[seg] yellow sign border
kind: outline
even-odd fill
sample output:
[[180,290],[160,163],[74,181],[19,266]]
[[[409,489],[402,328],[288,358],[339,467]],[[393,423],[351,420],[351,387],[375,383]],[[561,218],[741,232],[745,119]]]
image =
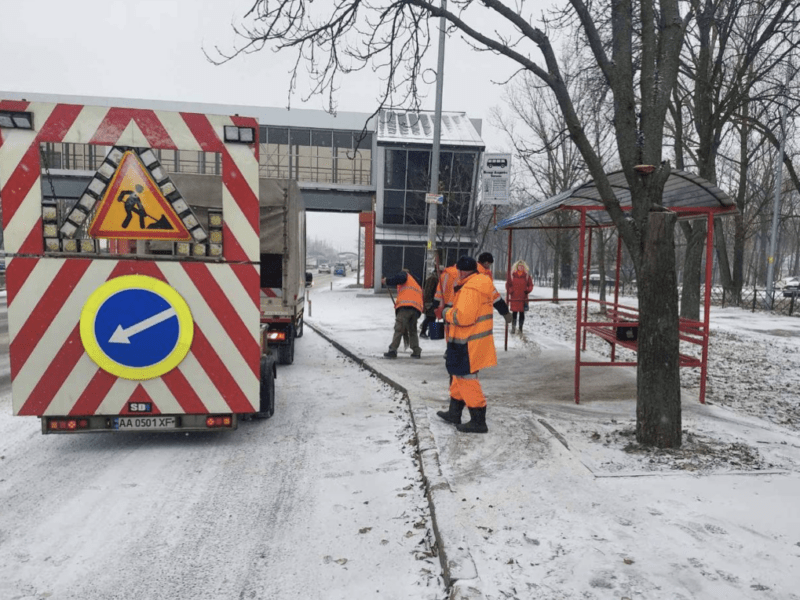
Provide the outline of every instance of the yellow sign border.
[[[149,276],[141,275],[124,275],[108,281],[95,290],[89,297],[83,307],[80,320],[80,334],[84,348],[91,359],[104,371],[122,378],[137,381],[153,379],[169,372],[181,363],[190,350],[194,331],[192,314],[187,303],[176,290],[164,282]],[[156,364],[145,367],[132,367],[120,364],[109,357],[102,349],[97,341],[94,331],[94,327],[97,314],[102,305],[112,296],[119,292],[130,289],[139,289],[152,292],[160,296],[174,308],[179,322],[179,336],[174,349],[166,357]]]

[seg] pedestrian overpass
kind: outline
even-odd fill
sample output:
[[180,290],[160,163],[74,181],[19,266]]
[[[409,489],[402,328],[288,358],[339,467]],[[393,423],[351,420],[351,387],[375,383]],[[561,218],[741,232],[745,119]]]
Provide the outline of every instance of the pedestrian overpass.
[[[159,129],[145,113],[156,111],[221,115],[216,125],[236,124],[236,116],[256,118],[260,122],[257,148],[260,178],[296,180],[307,211],[359,213],[359,227],[364,229],[366,252],[365,287],[379,287],[381,275],[407,267],[421,279],[428,236],[426,193],[430,185],[431,149],[433,145],[433,115],[428,113],[384,110],[377,117],[369,113],[340,112],[333,116],[323,111],[169,101],[25,93],[0,91],[0,99],[93,106],[110,127],[116,127],[111,107],[142,109],[142,118],[120,124],[158,141]],[[457,111],[442,113],[439,176],[443,205],[438,210],[437,242],[445,260],[474,250],[477,244],[475,234],[476,206],[483,141],[480,136],[481,122]],[[42,197],[55,202],[60,215],[66,215],[81,197],[110,149],[89,140],[85,143],[44,143],[40,145]],[[219,187],[209,175],[221,175],[223,158],[220,153],[170,148],[168,144],[152,144],[160,165],[194,197],[203,197],[207,186]]]
[[[290,110],[266,107],[209,104],[117,98],[4,92],[0,91],[0,99],[55,102],[94,106],[109,106],[183,112],[256,117],[261,124],[259,134],[259,176],[263,178],[295,179],[300,187],[307,211],[359,212],[372,211],[376,188],[375,163],[376,149],[375,128],[368,113],[339,113],[335,116],[324,112],[302,109]],[[102,162],[107,149],[94,144],[43,144],[44,196],[68,201],[79,199]],[[160,163],[172,174],[203,175],[221,173],[220,157],[204,151],[158,150]]]

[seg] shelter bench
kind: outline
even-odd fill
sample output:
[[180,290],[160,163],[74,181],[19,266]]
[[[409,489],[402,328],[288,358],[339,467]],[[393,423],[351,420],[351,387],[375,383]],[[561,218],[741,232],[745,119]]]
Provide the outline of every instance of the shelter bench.
[[[637,308],[615,304],[607,304],[606,309],[605,321],[587,321],[587,313],[579,324],[582,334],[582,350],[586,350],[586,335],[592,333],[611,344],[611,354],[610,361],[599,362],[578,360],[576,364],[576,382],[579,382],[579,371],[581,367],[592,366],[637,366],[636,362],[616,360],[616,352],[617,346],[636,352],[638,351],[638,338],[639,314]],[[679,367],[701,368],[701,379],[700,402],[704,403],[707,362],[707,352],[708,332],[703,322],[679,317],[679,342],[682,348],[679,354]],[[700,356],[686,352],[686,344],[700,347]],[[579,401],[579,391],[576,387],[576,402]]]

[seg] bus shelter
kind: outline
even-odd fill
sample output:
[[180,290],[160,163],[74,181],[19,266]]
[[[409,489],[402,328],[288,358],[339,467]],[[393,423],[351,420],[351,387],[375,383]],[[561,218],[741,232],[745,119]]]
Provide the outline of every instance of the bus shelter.
[[[589,297],[589,278],[592,260],[591,253],[592,232],[599,227],[614,227],[613,222],[605,209],[594,181],[590,180],[548,199],[525,208],[498,223],[494,229],[508,231],[508,258],[507,273],[511,271],[513,234],[515,230],[553,229],[561,226],[542,224],[541,219],[556,210],[567,210],[577,212],[580,224],[562,227],[579,229],[576,317],[574,391],[575,403],[580,402],[580,374],[583,367],[637,366],[637,361],[618,360],[617,347],[637,352],[638,307],[620,304],[620,269],[622,254],[622,241],[618,235],[617,244],[613,300],[600,301]],[[735,203],[725,192],[701,177],[684,171],[672,170],[664,187],[662,204],[665,208],[678,214],[678,220],[706,219],[707,225],[704,279],[704,306],[701,320],[679,318],[680,366],[700,368],[700,402],[705,403],[713,254],[714,218],[739,213]],[[592,361],[583,359],[587,335],[596,335],[611,344],[610,361]],[[623,211],[631,211],[631,193],[623,171],[617,171],[607,175]],[[590,303],[602,306],[599,320],[589,313]]]

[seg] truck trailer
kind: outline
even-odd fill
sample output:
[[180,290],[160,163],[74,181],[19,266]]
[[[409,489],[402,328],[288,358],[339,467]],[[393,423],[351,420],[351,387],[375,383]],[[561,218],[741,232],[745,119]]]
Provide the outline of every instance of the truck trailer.
[[305,267],[306,263],[306,229],[305,210],[302,195],[296,182],[288,179],[261,179],[259,192],[261,236],[260,240],[261,308],[261,322],[266,328],[265,338],[270,348],[275,350],[279,364],[291,364],[294,359],[295,338],[302,338],[306,283]]
[[0,196],[3,216],[13,413],[41,418],[42,433],[146,431],[176,432],[236,429],[240,418],[269,418],[275,410],[275,361],[268,348],[260,308],[262,265],[258,164],[258,121],[248,117],[48,102],[0,100]]

